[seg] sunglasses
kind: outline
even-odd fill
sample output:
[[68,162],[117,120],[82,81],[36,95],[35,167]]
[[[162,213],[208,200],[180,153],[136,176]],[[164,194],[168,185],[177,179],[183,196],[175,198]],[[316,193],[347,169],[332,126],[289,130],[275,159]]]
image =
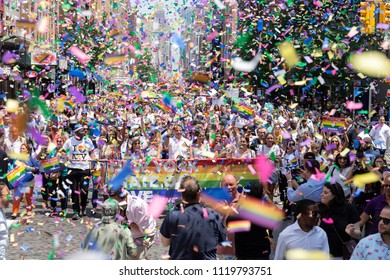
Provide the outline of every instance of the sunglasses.
[[310,217],[316,217],[321,213],[318,211],[310,211],[305,213]]
[[390,223],[390,219],[389,218],[379,217],[379,221],[377,222],[383,221],[384,225],[389,225]]
[[390,185],[388,184],[383,184],[382,187],[385,188],[390,188]]
[[340,157],[339,160],[347,160],[347,158],[345,157]]

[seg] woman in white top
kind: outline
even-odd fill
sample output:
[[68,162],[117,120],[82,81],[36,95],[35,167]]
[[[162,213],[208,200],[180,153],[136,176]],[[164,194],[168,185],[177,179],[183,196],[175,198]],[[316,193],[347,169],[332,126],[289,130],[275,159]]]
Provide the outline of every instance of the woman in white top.
[[209,158],[210,148],[209,142],[206,140],[205,139],[205,131],[200,131],[195,141],[192,146],[192,149],[194,158]]
[[354,169],[354,163],[351,164],[351,163],[350,159],[348,155],[342,156],[340,153],[336,155],[334,164],[330,167],[327,173],[327,176],[330,176],[330,181],[332,185],[336,182],[340,184],[343,188],[345,197],[348,198],[351,196],[351,186],[348,184],[344,184],[344,182],[352,178]]
[[254,151],[250,149],[249,144],[250,146],[249,138],[247,138],[241,137],[240,140],[238,147],[234,153],[233,156],[233,158],[255,158],[255,153]]
[[258,155],[263,154],[269,158],[276,158],[280,156],[281,155],[281,151],[278,145],[275,145],[274,135],[271,133],[267,133],[265,137],[265,144],[260,146],[260,147],[257,152],[258,152]]
[[149,156],[154,159],[161,159],[162,143],[161,137],[161,133],[157,130],[152,130],[152,132],[150,132],[150,138],[148,141],[148,147],[147,147],[145,152],[145,156]]

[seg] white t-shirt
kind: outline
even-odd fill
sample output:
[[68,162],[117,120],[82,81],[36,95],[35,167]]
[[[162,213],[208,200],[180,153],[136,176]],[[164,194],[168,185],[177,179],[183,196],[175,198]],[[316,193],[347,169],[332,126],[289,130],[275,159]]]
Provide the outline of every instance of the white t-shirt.
[[182,156],[185,158],[189,158],[189,149],[192,144],[191,141],[182,137],[179,140],[175,137],[170,137],[169,140],[168,148],[169,152],[169,159],[176,159],[179,157],[177,156]]
[[90,169],[90,164],[89,160],[91,159],[89,154],[94,148],[94,146],[90,138],[82,138],[81,140],[77,140],[74,136],[66,140],[63,147],[67,153],[71,156],[71,162],[68,167],[70,168],[79,169],[85,170]]

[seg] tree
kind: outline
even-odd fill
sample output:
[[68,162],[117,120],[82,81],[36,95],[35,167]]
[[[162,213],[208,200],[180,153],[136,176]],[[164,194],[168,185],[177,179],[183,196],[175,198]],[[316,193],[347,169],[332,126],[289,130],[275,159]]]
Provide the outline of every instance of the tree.
[[142,54],[138,55],[138,62],[136,72],[138,74],[138,78],[143,82],[156,82],[159,74],[158,70],[152,62],[152,55],[149,50],[144,50]]

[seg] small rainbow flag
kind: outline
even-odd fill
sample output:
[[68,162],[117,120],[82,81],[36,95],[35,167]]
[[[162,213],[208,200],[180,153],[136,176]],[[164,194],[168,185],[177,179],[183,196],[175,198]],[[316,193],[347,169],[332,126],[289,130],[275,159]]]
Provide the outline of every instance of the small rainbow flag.
[[101,180],[101,171],[99,168],[98,170],[94,170],[92,174],[93,179],[93,183],[96,184],[98,184]]
[[270,204],[263,204],[262,200],[247,197],[247,198],[240,200],[239,207],[239,217],[249,220],[254,224],[267,228],[273,229],[278,225],[280,221],[282,221],[284,217],[284,213],[279,209],[275,206]]
[[49,158],[49,159],[41,160],[40,162],[45,172],[46,173],[48,174],[58,172],[64,169],[65,169],[65,165],[60,162],[58,157]]
[[31,29],[35,29],[37,25],[37,23],[35,22],[23,20],[18,20],[16,23],[16,27],[21,28]]
[[167,90],[168,89],[168,85],[165,81],[165,83],[160,83],[158,84],[158,88],[161,90]]
[[155,107],[158,109],[159,109],[165,113],[174,111],[171,109],[173,108],[171,108],[162,102],[157,102],[159,103],[155,103],[154,106]]
[[242,102],[238,102],[240,103],[233,104],[232,108],[232,112],[239,114],[242,117],[246,119],[248,119],[252,117],[254,112],[254,109],[248,105]]
[[230,233],[241,232],[245,232],[250,231],[251,226],[251,222],[248,220],[241,220],[239,221],[232,221],[227,224],[227,231]]
[[20,183],[27,182],[32,180],[32,175],[29,171],[28,173],[27,167],[24,163],[20,163],[20,164],[16,166],[9,172],[8,171],[7,178],[8,181],[13,187],[17,187]]
[[3,122],[3,118],[0,118],[0,133],[4,133],[5,127]]
[[323,117],[322,120],[322,125],[323,127],[322,132],[335,132],[339,134],[342,134],[344,131],[345,123],[345,119],[343,118],[324,117]]
[[122,63],[123,62],[126,60],[126,55],[124,54],[110,54],[112,55],[107,55],[105,59],[105,63],[109,65]]

